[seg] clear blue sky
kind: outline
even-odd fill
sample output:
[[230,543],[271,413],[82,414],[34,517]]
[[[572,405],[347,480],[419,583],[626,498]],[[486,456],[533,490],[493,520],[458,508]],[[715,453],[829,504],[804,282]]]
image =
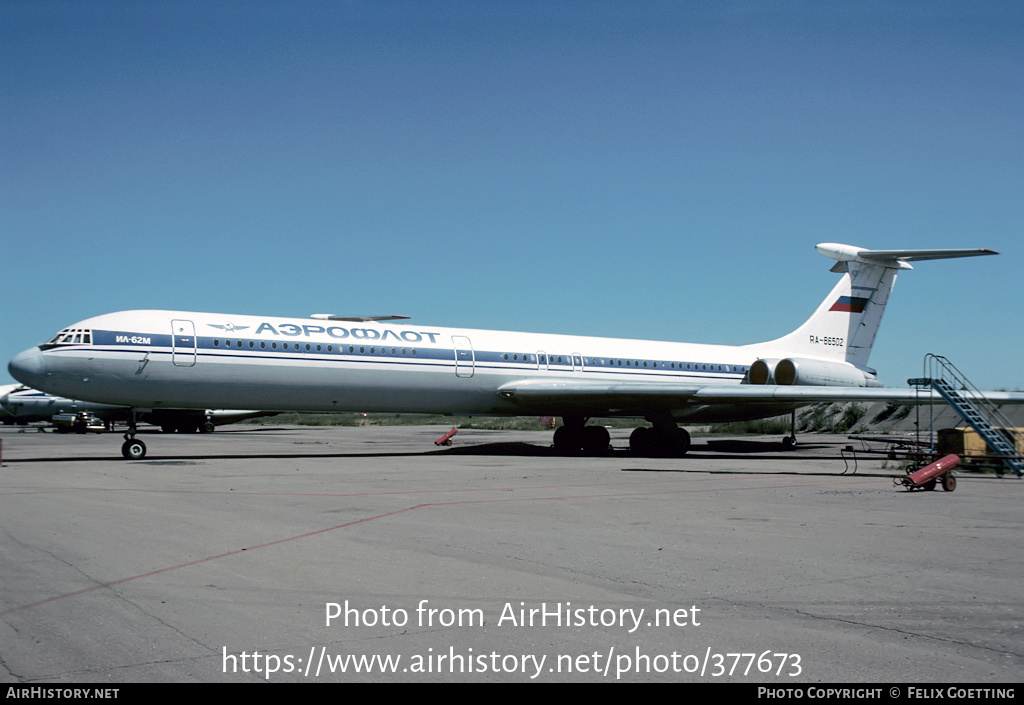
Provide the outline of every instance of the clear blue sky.
[[675,2],[181,1],[89,2],[0,2],[0,234],[3,292],[0,355],[3,361],[81,318],[121,309],[158,308],[295,316],[314,313],[407,314],[426,324],[738,344],[771,339],[798,327],[836,281],[814,244],[832,240],[872,248],[989,247],[1000,257],[920,263],[900,278],[870,362],[891,385],[919,375],[925,352],[945,354],[983,388],[1022,388],[1024,237],[1024,2]]

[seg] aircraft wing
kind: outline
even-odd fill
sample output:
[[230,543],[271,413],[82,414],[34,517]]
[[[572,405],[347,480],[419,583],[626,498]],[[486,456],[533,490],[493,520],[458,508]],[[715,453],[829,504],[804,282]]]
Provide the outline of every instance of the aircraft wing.
[[[942,401],[941,397],[929,389],[917,390],[910,388],[866,387],[793,386],[763,385],[716,385],[701,388],[693,399],[702,403],[745,403],[784,402],[788,403],[847,402],[862,402],[892,401],[904,403]],[[1005,392],[987,391],[981,393],[986,399],[995,403],[1024,403],[1024,392]]]
[[395,320],[408,320],[411,316],[399,315],[349,315],[327,314],[320,313],[310,315],[311,319],[336,321],[351,322],[375,322]]
[[[912,388],[759,385],[702,385],[671,383],[633,383],[629,384],[524,380],[505,384],[497,391],[502,398],[528,406],[558,406],[568,408],[680,408],[693,405],[790,404],[809,404],[821,402],[864,402],[891,401],[903,403],[926,403],[942,401],[941,397],[927,389],[918,391]],[[1024,392],[982,392],[987,400],[997,403],[1024,403]]]
[[506,384],[499,387],[498,394],[502,398],[529,406],[538,405],[595,406],[624,407],[654,403],[660,407],[673,403],[686,404],[703,388],[699,385],[671,383],[648,384],[640,383],[628,383],[568,382],[525,380]]

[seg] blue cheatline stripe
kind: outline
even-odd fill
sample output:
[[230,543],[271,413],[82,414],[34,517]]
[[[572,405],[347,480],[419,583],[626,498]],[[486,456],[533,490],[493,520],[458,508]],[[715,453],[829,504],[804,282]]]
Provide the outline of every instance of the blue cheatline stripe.
[[[423,347],[412,345],[382,345],[365,341],[359,343],[301,343],[290,341],[227,337],[196,337],[196,352],[202,359],[213,360],[228,358],[291,361],[310,360],[329,362],[405,364],[415,367],[434,366],[455,367],[454,349],[450,347]],[[593,362],[582,366],[582,371],[667,378],[729,379],[743,376],[750,366],[728,364],[667,361],[582,355],[576,359],[605,360],[604,364]],[[512,353],[476,350],[473,365],[480,370],[539,371],[571,372],[573,355],[546,354],[546,362],[539,364],[536,353],[516,353],[522,360],[509,359]],[[109,352],[156,351],[170,354],[172,345],[172,335],[142,334],[127,331],[93,331],[93,345],[77,345],[73,347]],[[841,297],[855,301],[868,301],[854,297]],[[272,343],[277,343],[281,348],[272,350]]]

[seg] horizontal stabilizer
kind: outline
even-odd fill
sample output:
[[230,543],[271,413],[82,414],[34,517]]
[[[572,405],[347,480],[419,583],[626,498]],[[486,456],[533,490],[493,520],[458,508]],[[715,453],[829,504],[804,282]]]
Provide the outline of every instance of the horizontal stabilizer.
[[888,260],[897,259],[907,261],[954,258],[987,255],[995,255],[999,252],[985,248],[976,249],[946,249],[924,250],[869,250],[860,252],[860,256],[873,260]]
[[815,249],[821,254],[841,262],[848,262],[852,261],[885,266],[902,269],[910,269],[909,261],[954,258],[999,254],[988,248],[968,249],[893,250],[870,250],[848,245],[833,243],[822,243],[817,245]]

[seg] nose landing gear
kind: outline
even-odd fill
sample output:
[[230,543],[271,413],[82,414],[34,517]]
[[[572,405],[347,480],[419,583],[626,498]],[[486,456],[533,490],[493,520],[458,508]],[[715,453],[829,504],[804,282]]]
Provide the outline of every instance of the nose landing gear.
[[135,411],[131,410],[128,429],[124,436],[125,440],[121,448],[122,455],[125,459],[134,460],[139,460],[145,457],[146,453],[146,446],[142,441],[135,438],[137,431],[137,423]]

